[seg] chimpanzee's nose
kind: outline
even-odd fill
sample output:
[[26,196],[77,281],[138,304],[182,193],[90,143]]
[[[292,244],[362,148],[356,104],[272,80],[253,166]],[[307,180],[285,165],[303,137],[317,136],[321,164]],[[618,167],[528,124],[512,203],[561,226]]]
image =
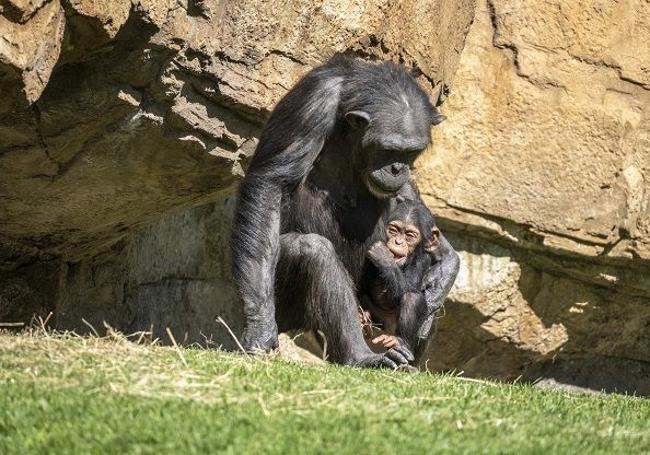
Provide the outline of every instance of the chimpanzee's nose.
[[402,170],[404,166],[404,164],[400,163],[393,163],[391,167],[391,173],[395,176],[399,174]]

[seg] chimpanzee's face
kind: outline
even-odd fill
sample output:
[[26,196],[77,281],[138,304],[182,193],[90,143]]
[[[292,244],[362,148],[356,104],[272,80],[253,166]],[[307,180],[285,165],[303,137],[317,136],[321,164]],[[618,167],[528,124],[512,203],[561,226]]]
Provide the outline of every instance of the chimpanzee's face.
[[392,254],[397,265],[401,266],[405,264],[407,258],[411,255],[422,240],[422,236],[418,227],[407,220],[400,220],[396,219],[389,222],[386,229],[386,234],[387,240],[386,245]]
[[421,245],[424,252],[434,254],[440,246],[440,232],[430,211],[420,200],[401,199],[398,195],[397,204],[388,216],[385,233],[386,245],[393,255],[396,262],[401,266],[406,263],[408,259]]
[[[350,112],[346,117],[354,127],[359,136],[358,149],[355,158],[355,163],[357,171],[368,189],[373,195],[379,198],[387,198],[393,196],[408,182],[411,175],[411,169],[414,161],[430,143],[430,129],[433,123],[430,114],[423,112],[419,114],[414,108],[402,115],[395,112],[385,113],[371,118],[369,114],[359,111]],[[437,119],[444,118],[438,114]]]

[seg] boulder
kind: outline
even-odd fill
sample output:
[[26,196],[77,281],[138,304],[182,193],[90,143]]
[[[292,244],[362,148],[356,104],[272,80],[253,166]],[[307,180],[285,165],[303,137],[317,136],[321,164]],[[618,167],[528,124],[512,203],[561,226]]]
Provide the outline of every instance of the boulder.
[[230,276],[229,240],[234,190],[257,143],[259,131],[274,104],[302,75],[337,52],[348,52],[367,58],[394,59],[411,69],[435,102],[448,92],[473,15],[474,1],[410,0],[400,2],[319,0],[310,2],[185,0],[0,0],[0,90],[0,321],[29,321],[34,313],[56,328],[103,332],[105,323],[126,333],[149,331],[167,342],[167,327],[178,342],[236,347],[232,337],[216,318],[221,316],[235,334],[241,334],[242,314]]
[[598,389],[650,392],[650,193],[648,183],[650,172],[650,5],[647,1],[575,3],[530,1],[480,0],[448,101],[442,110],[451,120],[435,132],[435,155],[425,155],[418,166],[419,183],[426,200],[462,255],[462,270],[447,306],[429,366],[439,369],[454,369],[468,374],[509,379],[546,377]]

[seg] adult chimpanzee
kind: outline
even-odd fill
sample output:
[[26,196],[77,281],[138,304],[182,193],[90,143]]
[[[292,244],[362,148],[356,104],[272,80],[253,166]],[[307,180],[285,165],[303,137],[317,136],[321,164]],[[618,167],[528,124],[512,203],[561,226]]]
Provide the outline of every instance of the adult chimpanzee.
[[380,344],[389,349],[398,346],[407,346],[417,357],[426,341],[420,338],[419,333],[422,323],[429,315],[429,308],[424,295],[423,280],[433,261],[439,259],[437,250],[440,245],[440,232],[429,209],[418,200],[400,200],[382,225],[372,237],[371,245],[366,254],[368,261],[365,265],[360,284],[361,307],[360,316],[362,324],[380,323],[384,333],[371,340],[375,344]]
[[[244,305],[245,327],[242,343],[246,350],[270,350],[278,346],[278,330],[307,327],[322,331],[326,337],[329,357],[333,362],[363,367],[389,366],[394,368],[414,360],[407,348],[394,348],[383,354],[372,353],[365,342],[358,321],[356,288],[371,234],[395,193],[408,191],[411,163],[430,144],[430,128],[445,119],[431,105],[425,93],[401,67],[391,63],[370,64],[350,57],[338,56],[311,71],[280,100],[268,120],[241,186],[233,227],[233,273]],[[457,274],[458,258],[446,240],[441,237],[442,258],[427,274],[427,295],[432,305],[445,298]],[[429,332],[424,326],[420,333]]]

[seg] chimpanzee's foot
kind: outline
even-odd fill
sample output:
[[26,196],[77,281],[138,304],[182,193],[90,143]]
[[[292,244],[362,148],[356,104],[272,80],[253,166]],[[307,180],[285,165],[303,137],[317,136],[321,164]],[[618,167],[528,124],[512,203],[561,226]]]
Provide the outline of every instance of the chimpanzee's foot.
[[277,327],[274,323],[272,326],[267,326],[263,327],[257,326],[250,326],[246,327],[242,340],[242,347],[249,353],[269,352],[272,350],[277,349],[279,345],[278,336],[278,331]]
[[416,359],[413,354],[409,348],[402,344],[400,344],[388,350],[385,354],[390,354],[390,358],[393,359],[397,358],[400,361],[398,366],[401,365],[408,365]]
[[414,361],[414,357],[408,348],[402,346],[398,346],[387,351],[387,352],[380,354],[371,354],[352,364],[354,366],[362,368],[382,368],[399,369],[409,367],[409,362]]
[[399,371],[409,373],[414,373],[419,371],[420,370],[416,367],[412,365],[403,365],[399,367],[398,367],[397,371]]

